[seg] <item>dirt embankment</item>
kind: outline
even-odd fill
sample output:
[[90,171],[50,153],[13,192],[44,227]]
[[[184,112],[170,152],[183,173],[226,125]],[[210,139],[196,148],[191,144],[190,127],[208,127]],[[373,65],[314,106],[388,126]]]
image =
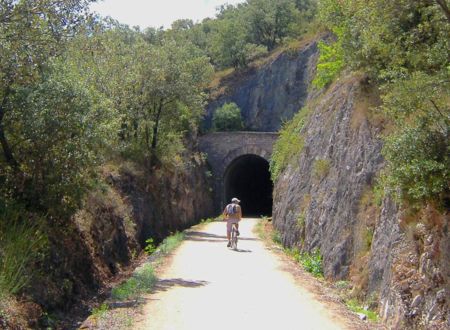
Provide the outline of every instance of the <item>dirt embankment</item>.
[[201,219],[212,215],[212,196],[210,190],[210,184],[206,175],[207,169],[203,159],[198,153],[192,152],[184,159],[183,164],[170,166],[163,169],[153,170],[151,174],[131,162],[123,162],[119,164],[110,164],[103,167],[99,186],[89,193],[83,208],[72,217],[64,222],[53,223],[49,228],[49,246],[48,255],[41,265],[36,265],[40,272],[26,291],[24,296],[10,312],[9,324],[5,323],[5,327],[17,327],[17,329],[55,327],[70,328],[79,315],[81,320],[95,301],[94,297],[102,298],[107,294],[112,284],[130,272],[145,245],[145,240],[151,236],[157,244],[172,232],[190,227]]

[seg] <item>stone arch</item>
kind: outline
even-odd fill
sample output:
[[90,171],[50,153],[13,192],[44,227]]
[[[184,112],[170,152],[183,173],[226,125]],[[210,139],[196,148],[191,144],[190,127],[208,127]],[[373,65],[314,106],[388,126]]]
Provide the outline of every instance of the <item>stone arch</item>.
[[233,197],[237,197],[241,199],[244,212],[244,215],[260,216],[261,215],[270,215],[272,212],[272,204],[273,198],[272,194],[273,188],[273,183],[270,176],[269,168],[270,152],[257,146],[252,145],[248,145],[231,150],[223,159],[220,181],[221,181],[220,190],[221,201],[224,206]]
[[224,157],[223,162],[223,173],[221,173],[222,177],[224,176],[228,168],[233,161],[239,157],[246,155],[254,155],[259,156],[263,158],[269,162],[271,153],[270,151],[266,150],[255,145],[245,145],[243,146],[232,150]]
[[214,200],[215,208],[217,212],[222,211],[225,203],[225,199],[223,186],[227,169],[232,165],[234,161],[242,157],[253,156],[257,156],[269,162],[272,151],[273,145],[278,136],[278,133],[270,132],[214,132],[203,135],[199,139],[199,150],[203,153],[207,154],[207,162],[212,173]]

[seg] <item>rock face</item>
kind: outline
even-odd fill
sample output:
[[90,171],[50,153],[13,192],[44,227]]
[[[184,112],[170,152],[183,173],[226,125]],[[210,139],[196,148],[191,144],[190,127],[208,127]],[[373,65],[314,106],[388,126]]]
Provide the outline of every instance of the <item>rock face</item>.
[[187,154],[182,166],[156,171],[145,180],[139,175],[129,172],[125,172],[112,179],[114,185],[126,196],[131,205],[136,223],[139,243],[144,244],[145,238],[152,237],[158,242],[173,232],[185,229],[197,223],[202,219],[213,215],[213,196],[211,190],[212,183],[207,177],[207,166],[199,153],[192,153],[191,157]]
[[[290,247],[300,243],[304,249],[311,250],[316,247],[320,249],[324,257],[324,266],[325,276],[337,279],[345,278],[349,273],[350,264],[353,257],[353,232],[358,220],[358,208],[363,191],[368,187],[382,164],[382,159],[380,154],[381,142],[376,138],[377,130],[371,126],[367,120],[358,120],[353,113],[357,95],[360,89],[358,80],[338,84],[321,99],[314,109],[310,109],[309,121],[304,128],[303,132],[305,144],[303,151],[296,162],[291,165],[284,171],[275,185],[273,218],[275,226],[282,234],[283,244]],[[318,173],[316,168],[321,163],[323,168],[322,173]]]
[[281,174],[275,184],[274,194],[273,221],[286,247],[297,247],[305,252],[318,248],[323,256],[324,273],[327,278],[349,280],[358,296],[376,307],[385,323],[392,329],[414,328],[421,329],[443,329],[449,327],[450,244],[448,215],[440,213],[430,206],[413,215],[408,214],[392,201],[388,199],[376,202],[373,187],[374,177],[384,164],[381,154],[380,123],[376,124],[367,105],[365,92],[369,87],[358,77],[347,77],[329,88],[323,95],[310,99],[307,107],[310,111],[307,122],[301,132],[305,143],[302,152]]
[[450,242],[448,214],[444,215],[429,206],[422,210],[411,219],[410,215],[400,212],[392,201],[385,200],[378,218],[369,258],[369,269],[368,292],[378,294],[380,301],[379,311],[382,318],[393,328],[400,328],[410,326],[420,329],[450,329]]
[[209,103],[207,107],[207,114],[205,120],[205,128],[210,129],[213,115],[216,109],[225,103],[234,102],[240,107],[245,124],[246,130],[274,132],[279,129],[283,121],[291,119],[296,112],[305,104],[308,94],[308,87],[313,77],[318,55],[317,41],[313,41],[297,51],[281,53],[268,63],[257,69],[252,68],[238,77],[232,76],[229,82],[224,82],[225,93]]

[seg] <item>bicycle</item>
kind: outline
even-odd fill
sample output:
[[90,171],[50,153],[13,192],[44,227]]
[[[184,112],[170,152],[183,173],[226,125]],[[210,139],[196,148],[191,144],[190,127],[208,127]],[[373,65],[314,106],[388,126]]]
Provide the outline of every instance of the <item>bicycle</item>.
[[238,231],[236,222],[232,224],[231,237],[231,248],[235,250],[237,250],[238,237],[237,233]]

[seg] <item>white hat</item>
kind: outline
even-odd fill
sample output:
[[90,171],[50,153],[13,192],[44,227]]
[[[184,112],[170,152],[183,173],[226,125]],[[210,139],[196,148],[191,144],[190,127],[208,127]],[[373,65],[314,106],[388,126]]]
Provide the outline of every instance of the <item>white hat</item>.
[[240,200],[236,198],[232,198],[232,200],[230,200],[234,203],[240,203]]

